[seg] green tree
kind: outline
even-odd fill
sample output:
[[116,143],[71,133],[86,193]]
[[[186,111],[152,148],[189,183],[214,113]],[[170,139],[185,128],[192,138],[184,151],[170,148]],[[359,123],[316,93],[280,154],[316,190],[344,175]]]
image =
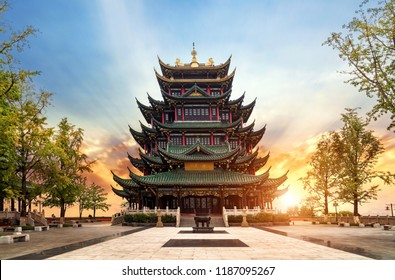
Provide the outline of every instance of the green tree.
[[295,206],[287,208],[287,214],[290,216],[298,216],[299,214],[299,206]]
[[[3,211],[4,207],[3,202],[5,198],[14,198],[18,197],[19,193],[15,185],[16,157],[16,152],[14,148],[14,144],[15,112],[5,98],[0,98],[0,157],[0,211]],[[10,183],[13,182],[14,184]]]
[[33,75],[38,75],[38,71],[31,71],[18,68],[19,63],[15,56],[15,52],[22,52],[27,45],[28,47],[28,38],[37,33],[37,30],[30,26],[25,27],[21,32],[17,32],[4,21],[4,14],[9,6],[6,0],[0,1],[0,33],[5,40],[0,43],[0,78],[1,82],[0,87],[0,98],[13,98],[17,94],[22,93],[14,88],[19,85],[29,83]]
[[106,202],[107,198],[107,194],[104,189],[100,186],[95,184],[93,182],[88,191],[89,202],[88,203],[88,209],[92,209],[93,211],[93,218],[95,218],[96,214],[96,210],[108,210],[111,205],[107,203]]
[[395,22],[395,0],[389,0],[387,1],[379,1],[377,7],[368,7],[368,1],[363,1],[357,13],[358,17],[354,17],[349,23],[342,27],[346,30],[345,34],[340,32],[331,34],[331,35],[324,44],[332,47],[339,52],[339,57],[349,64],[351,70],[343,72],[351,76],[347,82],[356,87],[360,92],[364,92],[369,98],[375,97],[377,101],[369,114],[375,119],[384,114],[390,113],[391,121],[388,129],[393,129],[395,126]]
[[15,129],[17,125],[17,113],[12,103],[18,101],[21,97],[25,89],[26,84],[30,82],[32,76],[39,73],[18,68],[18,61],[14,55],[18,52],[22,52],[24,47],[28,46],[28,38],[38,31],[30,26],[25,27],[21,32],[15,32],[12,27],[3,19],[8,7],[8,2],[4,0],[0,2],[0,34],[1,38],[0,47],[0,210],[3,210],[3,198],[15,198],[19,196],[20,192],[17,187],[17,181],[15,176],[17,155],[14,145],[16,141]]
[[329,211],[328,206],[330,198],[334,197],[337,188],[338,180],[338,175],[340,167],[339,163],[333,144],[333,134],[322,137],[318,143],[316,149],[311,158],[310,163],[310,169],[305,177],[301,178],[305,189],[312,195],[316,195],[319,200],[323,202],[324,214],[328,215]]
[[394,175],[389,172],[375,171],[374,167],[379,157],[384,151],[384,149],[378,138],[374,136],[372,131],[367,130],[368,121],[360,118],[357,114],[356,109],[346,109],[346,113],[342,114],[343,126],[340,131],[336,133],[337,136],[334,145],[335,145],[341,167],[339,174],[339,198],[345,202],[353,204],[353,212],[355,217],[359,216],[358,209],[359,205],[372,199],[376,199],[379,188],[378,184],[367,186],[373,179],[378,178],[382,180],[385,184],[390,184],[394,180]]
[[319,203],[319,199],[321,199],[315,195],[310,195],[304,199],[300,208],[299,209],[299,215],[307,217],[312,217],[316,216],[317,213],[321,211],[322,207],[323,206]]
[[[46,128],[46,124],[45,109],[50,103],[51,94],[44,92],[39,93],[29,92],[24,94],[21,98],[14,102],[12,102],[16,112],[15,137],[14,145],[16,156],[16,174],[20,182],[20,187],[22,199],[22,204],[21,215],[24,216],[26,214],[27,204],[32,198],[29,194],[36,193],[35,188],[41,186],[44,171],[43,167],[53,131],[51,128]],[[28,192],[28,185],[31,187]]]
[[75,126],[68,122],[67,118],[63,118],[59,124],[53,140],[52,151],[48,154],[47,163],[47,179],[48,177],[46,196],[44,206],[55,207],[60,207],[60,217],[65,217],[66,209],[75,204],[83,186],[83,172],[91,172],[90,166],[94,162],[89,162],[87,156],[81,152],[81,147],[83,143],[83,130],[80,128],[76,128]]
[[79,216],[80,220],[82,218],[82,214],[84,210],[89,210],[91,197],[90,194],[90,185],[89,187],[86,183],[86,178],[83,178],[82,187],[77,197],[77,201],[79,208]]

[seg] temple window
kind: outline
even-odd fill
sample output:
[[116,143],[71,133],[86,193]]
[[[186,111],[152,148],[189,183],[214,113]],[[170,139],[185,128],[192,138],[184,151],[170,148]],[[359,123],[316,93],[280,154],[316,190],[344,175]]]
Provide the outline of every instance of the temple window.
[[232,139],[228,142],[230,142],[230,146],[233,150],[234,149],[238,147],[238,140],[236,139]]
[[203,136],[201,137],[200,138],[200,142],[204,145],[210,145],[210,137],[208,136]]
[[210,120],[209,109],[208,107],[196,107],[192,108],[185,108],[185,120]]
[[221,112],[221,120],[224,121],[229,121],[229,113],[227,112]]
[[182,137],[180,136],[173,136],[172,135],[171,140],[174,145],[182,145]]
[[188,137],[187,135],[186,140],[186,145],[191,145],[195,144],[196,141],[196,137]]
[[172,91],[172,95],[175,96],[180,96],[181,95],[181,91],[177,91],[179,90],[175,91]]
[[214,136],[214,145],[219,145],[223,144],[225,139],[224,138],[223,136]]
[[167,141],[165,140],[158,140],[158,146],[163,149],[165,149],[167,144]]

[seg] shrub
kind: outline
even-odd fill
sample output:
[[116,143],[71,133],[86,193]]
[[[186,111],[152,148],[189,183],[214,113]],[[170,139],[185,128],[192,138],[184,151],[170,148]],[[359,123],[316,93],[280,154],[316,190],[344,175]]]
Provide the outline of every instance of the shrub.
[[274,218],[275,215],[274,215],[270,213],[261,212],[256,215],[257,222],[263,223],[272,222],[273,222]]
[[28,225],[24,226],[22,226],[22,229],[23,231],[28,230],[34,230],[34,226]]
[[243,215],[228,215],[228,222],[231,223],[241,223],[243,219],[242,216]]
[[290,218],[288,214],[275,214],[277,215],[273,215],[273,221],[276,222],[289,222]]
[[176,221],[176,217],[171,215],[166,214],[162,216],[162,222],[165,223],[175,223]]
[[156,214],[152,213],[147,214],[143,213],[139,213],[135,214],[128,214],[124,216],[124,221],[128,223],[155,223],[157,222],[157,218]]

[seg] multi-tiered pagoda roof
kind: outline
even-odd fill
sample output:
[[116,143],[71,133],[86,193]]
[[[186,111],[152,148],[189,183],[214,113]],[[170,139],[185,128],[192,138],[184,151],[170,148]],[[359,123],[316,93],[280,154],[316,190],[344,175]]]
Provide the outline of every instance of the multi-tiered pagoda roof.
[[141,174],[135,173],[129,170],[129,179],[120,178],[113,172],[113,179],[123,189],[113,188],[114,193],[127,199],[130,205],[136,206],[181,208],[181,212],[192,212],[200,208],[210,208],[212,212],[220,212],[222,208],[245,207],[271,207],[271,202],[288,189],[277,190],[287,178],[286,173],[278,178],[271,178],[269,174],[270,168],[259,173],[269,160],[269,153],[263,157],[259,157],[258,149],[255,148],[265,133],[266,126],[255,130],[255,121],[248,122],[257,100],[243,106],[245,94],[231,100],[232,84],[236,71],[229,72],[231,57],[223,64],[215,65],[211,57],[207,63],[199,63],[196,58],[197,51],[193,49],[191,62],[183,64],[178,58],[174,66],[166,64],[158,57],[162,74],[155,72],[160,89],[161,101],[148,95],[149,106],[135,99],[146,123],[139,122],[141,130],[129,129],[134,139],[140,146],[139,157],[128,156],[131,163]]

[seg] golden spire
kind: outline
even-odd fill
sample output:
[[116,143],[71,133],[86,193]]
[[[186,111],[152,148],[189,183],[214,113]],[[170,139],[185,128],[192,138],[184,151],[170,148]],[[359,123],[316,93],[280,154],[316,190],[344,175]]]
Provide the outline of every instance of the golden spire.
[[192,56],[191,67],[198,67],[199,65],[196,58],[197,52],[195,49],[195,44],[193,41],[193,49],[191,53]]

